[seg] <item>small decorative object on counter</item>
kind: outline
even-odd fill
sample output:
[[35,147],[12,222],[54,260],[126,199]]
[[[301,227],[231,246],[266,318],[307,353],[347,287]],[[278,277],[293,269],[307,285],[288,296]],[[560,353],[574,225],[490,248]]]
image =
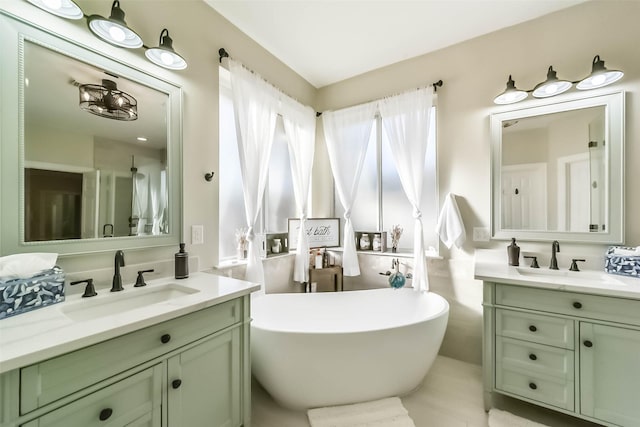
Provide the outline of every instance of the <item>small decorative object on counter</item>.
[[400,238],[403,232],[403,228],[398,224],[392,226],[392,228],[390,232],[391,236],[391,240],[392,252],[396,253]]
[[319,250],[315,252],[315,264],[314,264],[316,269],[322,269],[323,267],[323,256],[322,254]]
[[273,239],[273,244],[271,248],[272,253],[277,254],[281,252],[282,250],[282,246],[281,239],[277,238],[278,239]]
[[516,243],[516,239],[512,237],[512,241],[511,243],[507,248],[509,263],[509,265],[514,266],[519,266],[519,262],[520,250],[519,246]]
[[183,279],[189,277],[188,264],[188,254],[185,250],[185,243],[179,243],[179,251],[175,255],[175,279]]
[[381,251],[381,235],[379,234],[374,234],[373,243],[373,251]]
[[248,230],[245,228],[236,229],[235,235],[236,239],[236,247],[237,259],[242,260],[246,259],[247,257],[248,244],[247,233]]
[[617,274],[632,277],[640,278],[640,247],[635,248],[631,247],[609,247],[606,253],[605,260],[605,272],[612,274]]
[[361,239],[360,237],[359,245],[361,250],[367,250],[371,249],[371,242],[368,234],[362,234]]

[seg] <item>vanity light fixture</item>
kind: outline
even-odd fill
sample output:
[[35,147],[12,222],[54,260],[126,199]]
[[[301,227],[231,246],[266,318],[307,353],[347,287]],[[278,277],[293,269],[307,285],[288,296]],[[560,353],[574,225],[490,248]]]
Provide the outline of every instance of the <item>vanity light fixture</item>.
[[544,98],[551,97],[566,92],[575,84],[578,90],[589,90],[603,87],[613,83],[619,80],[623,77],[624,73],[618,70],[607,70],[604,65],[604,61],[600,59],[599,55],[596,55],[593,60],[591,74],[582,80],[574,81],[561,80],[557,78],[556,72],[552,66],[549,67],[546,80],[536,85],[533,89],[524,91],[517,89],[511,75],[509,77],[506,90],[494,99],[494,104],[512,104],[524,100],[531,91],[534,98]]
[[106,18],[99,15],[92,15],[87,18],[89,28],[96,36],[109,43],[119,47],[130,48],[140,48],[143,44],[141,37],[134,31],[128,27],[124,19],[125,13],[120,7],[119,1],[115,0],[112,5],[110,18]]
[[518,102],[528,97],[527,91],[520,90],[515,87],[515,83],[510,74],[505,91],[499,95],[494,99],[494,103],[499,104],[509,104]]
[[572,86],[572,82],[564,80],[559,80],[557,77],[556,72],[551,65],[547,74],[547,78],[544,82],[537,84],[533,90],[532,95],[537,98],[544,98],[554,96],[560,94],[569,90]]
[[98,116],[121,121],[132,121],[138,119],[137,104],[137,100],[132,96],[117,89],[116,83],[112,80],[102,79],[102,85],[94,84],[83,84],[79,86],[79,107],[83,110]]
[[146,48],[145,55],[148,60],[159,66],[173,70],[182,70],[188,67],[186,60],[174,50],[172,45],[173,41],[167,29],[163,29],[160,35],[159,46],[152,48],[145,46],[140,36],[127,25],[124,19],[125,15],[118,0],[113,2],[109,18],[97,15],[86,16],[73,0],[25,0],[30,3],[50,13],[64,18],[73,19],[86,18],[88,27],[95,36],[115,46],[133,49],[142,47]]
[[73,0],[26,0],[30,3],[50,13],[64,18],[76,20],[83,18],[84,14],[78,5]]
[[596,55],[593,60],[591,74],[577,84],[576,88],[580,90],[588,90],[603,87],[617,81],[622,78],[624,74],[622,71],[614,70],[607,70],[604,65],[604,61],[600,59],[599,55]]
[[145,52],[146,57],[152,62],[159,66],[174,70],[181,70],[186,68],[187,64],[183,57],[176,53],[172,45],[173,41],[169,34],[168,30],[166,28],[161,31],[158,47],[150,48]]

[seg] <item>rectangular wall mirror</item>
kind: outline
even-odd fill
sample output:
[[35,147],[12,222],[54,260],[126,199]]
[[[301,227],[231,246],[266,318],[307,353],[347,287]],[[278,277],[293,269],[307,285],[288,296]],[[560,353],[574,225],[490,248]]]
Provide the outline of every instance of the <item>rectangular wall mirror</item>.
[[64,254],[176,244],[180,240],[181,224],[180,200],[181,178],[181,92],[179,87],[22,22],[1,15],[3,22],[3,51],[11,54],[18,66],[15,73],[7,72],[2,74],[2,126],[9,128],[2,135],[2,254],[40,250]]
[[507,239],[514,237],[524,240],[557,240],[589,243],[622,243],[624,239],[623,203],[624,191],[624,93],[619,92],[602,95],[575,99],[558,103],[493,114],[490,119],[492,144],[492,236],[497,239]]

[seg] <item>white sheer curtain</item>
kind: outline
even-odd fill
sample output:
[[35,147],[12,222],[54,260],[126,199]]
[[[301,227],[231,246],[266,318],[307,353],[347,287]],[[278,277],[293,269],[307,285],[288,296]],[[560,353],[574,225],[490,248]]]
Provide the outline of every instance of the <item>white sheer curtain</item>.
[[248,262],[246,270],[245,279],[262,285],[261,293],[264,293],[264,270],[254,240],[255,236],[254,229],[257,223],[264,193],[277,115],[279,92],[259,76],[246,69],[242,64],[230,59],[229,66],[234,107],[234,113],[237,131],[239,157],[243,184],[243,194],[245,205],[245,214],[248,227]]
[[357,193],[360,176],[373,124],[377,104],[373,102],[336,111],[323,113],[323,125],[330,163],[336,187],[340,201],[345,211],[343,266],[343,275],[348,276],[356,276],[360,274],[355,244],[355,239],[353,227],[351,220],[351,210]]
[[413,215],[415,219],[414,240],[414,266],[413,283],[414,289],[421,291],[429,291],[429,286],[424,249],[424,239],[422,219],[422,214],[420,210],[424,167],[428,141],[430,119],[433,103],[433,89],[429,87],[380,100],[379,106],[384,130],[387,134],[394,162],[399,175],[402,186],[413,208]]
[[300,282],[307,282],[309,274],[309,246],[308,237],[305,231],[308,212],[308,202],[314,153],[316,121],[314,109],[303,105],[288,97],[282,97],[281,113],[288,143],[291,171],[297,209],[300,220],[300,224],[294,269],[293,280]]

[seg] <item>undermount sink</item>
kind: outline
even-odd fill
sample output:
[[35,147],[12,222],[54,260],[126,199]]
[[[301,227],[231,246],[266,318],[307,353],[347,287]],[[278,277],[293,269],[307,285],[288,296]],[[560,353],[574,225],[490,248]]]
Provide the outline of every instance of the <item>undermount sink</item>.
[[601,284],[620,285],[625,285],[625,283],[617,279],[611,275],[604,272],[596,271],[583,271],[555,270],[542,268],[520,267],[515,268],[519,274],[526,276],[536,276],[542,278],[558,279],[565,278],[571,279],[571,281],[576,281],[582,284],[593,284],[597,285]]
[[90,320],[102,317],[120,314],[140,308],[149,306],[157,303],[161,303],[181,297],[199,292],[199,290],[169,282],[168,284],[150,286],[143,288],[134,288],[115,293],[104,294],[61,305],[61,310],[64,315],[73,320],[79,321],[86,320]]

